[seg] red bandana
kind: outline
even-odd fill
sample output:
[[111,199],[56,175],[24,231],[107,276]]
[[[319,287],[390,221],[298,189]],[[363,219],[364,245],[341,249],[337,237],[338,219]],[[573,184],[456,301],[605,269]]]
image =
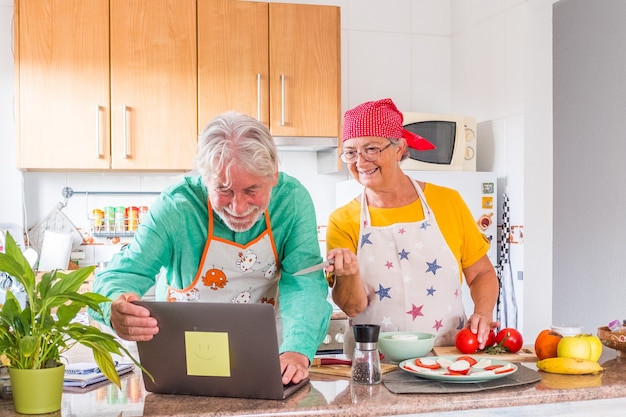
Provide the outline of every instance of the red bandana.
[[422,137],[403,128],[403,117],[401,112],[397,108],[391,99],[387,98],[376,101],[372,101],[361,104],[350,110],[346,111],[344,118],[342,141],[356,137],[374,136],[394,139],[405,138],[409,147],[421,151],[432,150],[436,148],[434,145]]

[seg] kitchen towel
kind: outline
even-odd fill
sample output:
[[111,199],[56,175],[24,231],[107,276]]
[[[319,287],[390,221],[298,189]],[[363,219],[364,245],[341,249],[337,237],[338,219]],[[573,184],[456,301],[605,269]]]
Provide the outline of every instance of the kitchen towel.
[[45,230],[38,268],[39,271],[66,270],[68,268],[72,247],[72,237],[69,233],[56,232],[49,230]]
[[397,394],[409,393],[412,394],[441,394],[474,392],[537,383],[541,381],[542,377],[540,373],[518,363],[518,370],[511,375],[498,379],[477,383],[450,383],[421,378],[400,369],[396,371],[384,375],[383,382],[386,388],[390,391]]

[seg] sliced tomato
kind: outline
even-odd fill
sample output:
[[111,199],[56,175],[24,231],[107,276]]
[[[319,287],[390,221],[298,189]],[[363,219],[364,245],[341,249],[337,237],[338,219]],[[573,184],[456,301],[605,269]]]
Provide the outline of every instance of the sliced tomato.
[[471,367],[468,361],[464,359],[457,359],[454,363],[447,368],[448,374],[453,375],[467,375],[469,372]]
[[493,365],[487,366],[483,369],[485,370],[495,370],[495,369],[503,367],[505,365],[499,364],[495,364],[497,365]]
[[494,370],[494,373],[497,374],[502,374],[504,373],[511,372],[515,369],[512,367],[507,367],[504,369],[500,369]]
[[434,363],[425,363],[419,358],[418,357],[415,361],[415,365],[425,368],[430,369],[437,369],[441,368],[441,365],[435,361],[432,362]]
[[478,361],[473,357],[465,355],[466,356],[460,356],[455,360],[464,360],[468,362],[470,366],[470,367],[475,365]]

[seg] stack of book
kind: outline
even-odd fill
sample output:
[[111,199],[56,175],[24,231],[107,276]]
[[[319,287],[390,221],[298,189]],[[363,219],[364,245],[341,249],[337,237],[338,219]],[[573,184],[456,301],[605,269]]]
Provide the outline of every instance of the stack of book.
[[[102,373],[95,362],[80,362],[66,365],[64,384],[65,387],[77,387],[84,388],[90,385],[98,383],[107,380],[106,376]],[[132,371],[135,366],[131,363],[126,363],[122,364],[116,363],[116,370],[120,376]]]

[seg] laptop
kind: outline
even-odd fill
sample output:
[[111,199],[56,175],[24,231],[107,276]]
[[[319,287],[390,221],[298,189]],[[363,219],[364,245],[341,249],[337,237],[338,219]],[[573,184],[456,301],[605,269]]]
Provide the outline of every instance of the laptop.
[[297,384],[282,385],[274,307],[270,304],[256,303],[252,304],[181,302],[137,301],[133,303],[146,307],[158,321],[159,333],[150,341],[137,342],[139,360],[143,367],[154,376],[154,381],[142,371],[146,390],[155,393],[281,400],[286,398],[308,383],[308,378]]

